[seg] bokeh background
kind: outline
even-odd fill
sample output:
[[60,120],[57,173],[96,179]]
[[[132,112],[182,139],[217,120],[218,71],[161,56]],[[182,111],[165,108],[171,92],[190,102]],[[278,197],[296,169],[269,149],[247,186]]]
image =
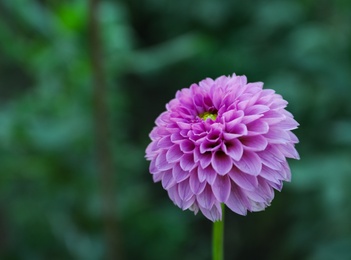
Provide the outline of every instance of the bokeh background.
[[[245,74],[251,82],[263,80],[266,88],[273,88],[289,102],[288,110],[293,113],[300,126],[296,133],[300,140],[297,148],[301,156],[301,161],[291,161],[292,179],[276,197],[271,206],[264,211],[243,217],[227,211],[225,217],[225,259],[305,259],[314,260],[351,259],[351,2],[346,0],[248,1],[181,0],[173,1],[147,0],[101,1],[93,8],[84,0],[0,0],[0,259],[175,259],[211,259],[211,223],[200,214],[195,216],[189,211],[183,212],[170,201],[160,184],[153,183],[144,154],[155,119],[177,90],[208,77],[216,78],[221,75]],[[99,27],[97,36],[92,36],[91,13],[96,15]],[[102,51],[96,68],[92,54],[96,49]],[[106,87],[105,93],[96,91],[96,86]]]

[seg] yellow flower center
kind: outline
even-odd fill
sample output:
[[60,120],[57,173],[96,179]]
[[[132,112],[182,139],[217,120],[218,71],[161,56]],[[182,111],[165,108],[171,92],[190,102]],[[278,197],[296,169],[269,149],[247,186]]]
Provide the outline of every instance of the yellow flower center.
[[217,116],[217,113],[203,112],[205,113],[202,113],[198,116],[205,121],[209,118],[213,120],[213,121],[216,120]]

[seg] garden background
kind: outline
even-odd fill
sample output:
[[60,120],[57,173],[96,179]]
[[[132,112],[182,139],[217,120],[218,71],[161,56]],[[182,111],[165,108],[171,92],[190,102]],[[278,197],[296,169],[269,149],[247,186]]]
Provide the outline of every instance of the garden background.
[[302,160],[291,161],[292,179],[274,199],[272,205],[262,212],[249,214],[245,217],[225,211],[225,259],[307,259],[312,260],[351,259],[351,2],[344,0],[250,1],[179,0],[175,1],[145,0],[99,1],[96,6],[85,0],[0,0],[0,259],[175,259],[195,260],[211,259],[211,222],[201,215],[178,209],[170,200],[160,184],[153,183],[144,154],[155,119],[178,90],[208,77],[216,78],[221,75],[245,74],[250,82],[263,81],[266,88],[273,88],[289,102],[288,110],[293,113],[300,126],[295,132],[301,141],[297,146]]

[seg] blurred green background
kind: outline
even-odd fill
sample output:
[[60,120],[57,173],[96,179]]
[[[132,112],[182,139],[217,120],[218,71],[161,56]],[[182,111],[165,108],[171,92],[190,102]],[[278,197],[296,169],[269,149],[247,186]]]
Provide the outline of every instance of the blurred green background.
[[[153,183],[143,154],[155,119],[178,90],[206,78],[235,73],[247,76],[249,81],[264,81],[266,88],[273,88],[290,102],[288,108],[302,126],[295,132],[301,141],[297,147],[302,160],[290,162],[293,176],[266,211],[242,217],[226,211],[225,244],[226,259],[351,259],[351,0],[248,1],[181,0],[175,1],[148,0],[100,1],[97,11],[102,48],[102,63],[107,90],[105,97],[107,117],[104,127],[96,118],[94,79],[90,54],[92,44],[88,0],[0,0],[0,259],[114,259],[192,259],[210,259],[211,223],[200,214],[195,216],[189,211],[183,212],[170,201],[160,184]],[[107,157],[111,158],[112,173],[107,182],[102,181],[95,132],[100,126],[109,130]],[[109,211],[103,206],[107,199],[110,203]]]

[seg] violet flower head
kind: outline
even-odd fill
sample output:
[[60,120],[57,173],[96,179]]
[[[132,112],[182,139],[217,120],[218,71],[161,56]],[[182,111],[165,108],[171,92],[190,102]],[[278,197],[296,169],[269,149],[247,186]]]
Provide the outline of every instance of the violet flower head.
[[291,181],[291,174],[287,158],[300,159],[295,147],[299,139],[290,131],[297,128],[299,124],[293,119],[293,115],[285,109],[288,102],[272,90],[263,88],[263,82],[247,83],[246,76],[222,76],[214,80],[209,78],[178,91],[175,98],[166,105],[166,110],[156,120],[156,125],[150,133],[151,142],[146,149],[146,158],[151,161],[149,169],[155,182],[160,182],[172,201],[183,210],[189,209],[197,213],[199,209],[210,221],[221,220],[222,216],[221,203],[240,215],[246,215],[248,211],[260,211],[269,206],[274,197],[274,189],[280,191],[283,185],[283,181]]

